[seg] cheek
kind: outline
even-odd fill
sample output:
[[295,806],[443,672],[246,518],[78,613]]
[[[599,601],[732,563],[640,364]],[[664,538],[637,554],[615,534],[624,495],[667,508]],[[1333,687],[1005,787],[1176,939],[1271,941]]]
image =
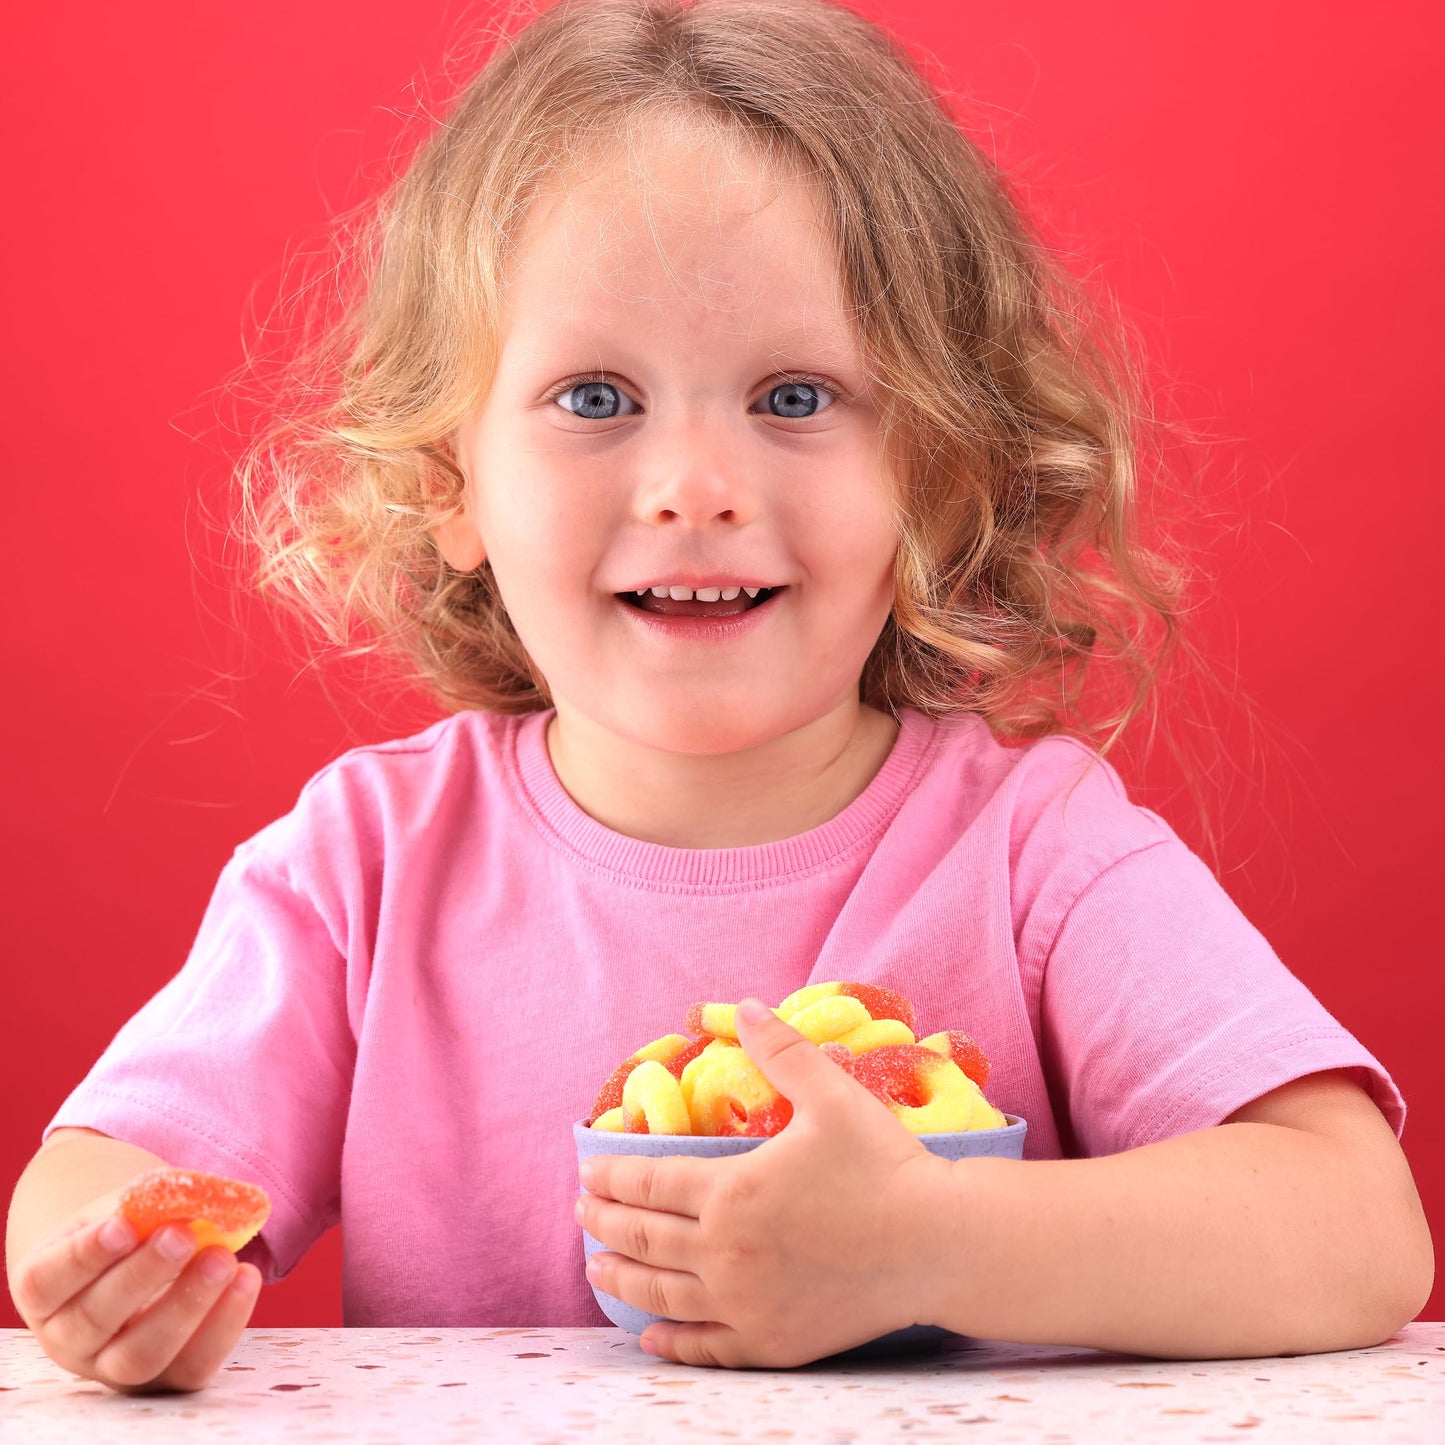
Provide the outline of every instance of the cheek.
[[519,465],[514,461],[500,474],[501,482],[491,481],[480,489],[477,514],[495,574],[504,593],[511,587],[536,589],[556,585],[565,579],[573,586],[590,571],[589,557],[601,533],[596,489],[543,467]]
[[891,597],[894,565],[898,544],[890,505],[871,491],[855,493],[851,500],[832,507],[827,518],[819,521],[812,533],[820,550],[818,564],[827,568],[836,583],[846,586],[870,607],[882,592]]
[[869,518],[869,525],[852,532],[846,539],[850,546],[849,559],[845,566],[843,580],[852,598],[852,608],[859,630],[872,638],[880,631],[892,609],[895,587],[894,579],[898,542],[893,528],[891,510],[878,507]]
[[504,485],[488,487],[479,515],[494,576],[511,623],[533,659],[544,671],[562,664],[574,638],[586,635],[584,617],[589,611],[606,531],[606,519],[598,514],[601,489],[557,468],[534,465],[523,457],[503,472]]

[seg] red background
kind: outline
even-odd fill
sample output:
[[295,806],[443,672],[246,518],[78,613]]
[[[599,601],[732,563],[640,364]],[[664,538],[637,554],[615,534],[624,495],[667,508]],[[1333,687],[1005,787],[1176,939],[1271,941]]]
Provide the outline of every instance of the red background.
[[[1160,719],[1208,762],[1229,892],[1290,966],[1393,1073],[1411,1109],[1403,1142],[1439,1240],[1445,1240],[1439,952],[1434,929],[1442,790],[1436,609],[1440,526],[1440,36],[1422,5],[1051,0],[1025,5],[893,2],[872,9],[975,99],[995,151],[1074,265],[1114,291],[1145,336],[1163,409],[1208,436],[1194,463],[1208,507],[1188,536],[1214,579],[1200,595],[1194,633],[1227,690],[1206,718],[1166,696]],[[216,418],[254,316],[270,314],[286,257],[316,244],[327,216],[364,198],[418,133],[447,59],[494,11],[429,3],[227,1],[11,8],[1,96],[10,162],[4,284],[9,705],[4,709],[9,943],[0,1055],[0,1170],[10,1190],[52,1114],[122,1023],[183,963],[217,874],[235,844],[290,808],[303,781],[345,747],[418,728],[440,715],[422,699],[352,695],[341,672],[310,668],[229,580],[236,557],[220,545],[230,436]],[[333,1230],[285,1282],[262,1293],[254,1324],[338,1325],[340,1236]],[[1113,756],[1137,800],[1165,814],[1196,849],[1203,841],[1168,748],[1136,742]],[[1445,1318],[1439,1287],[1422,1317]]]

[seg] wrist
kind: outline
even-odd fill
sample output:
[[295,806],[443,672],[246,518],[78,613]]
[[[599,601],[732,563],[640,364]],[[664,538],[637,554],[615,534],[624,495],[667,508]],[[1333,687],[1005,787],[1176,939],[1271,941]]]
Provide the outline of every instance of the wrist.
[[900,1302],[907,1317],[905,1324],[940,1325],[962,1283],[957,1275],[967,1256],[969,1237],[965,1199],[969,1182],[961,1176],[960,1166],[973,1161],[953,1161],[927,1152],[916,1161],[895,1226],[895,1236],[904,1252],[899,1272],[895,1277],[902,1285]]
[[982,1296],[987,1280],[986,1260],[993,1248],[998,1222],[995,1202],[1001,1174],[1017,1161],[982,1157],[949,1160],[929,1155],[930,1169],[920,1172],[921,1193],[913,1227],[915,1322],[937,1326],[962,1334],[979,1334],[973,1322],[987,1313]]

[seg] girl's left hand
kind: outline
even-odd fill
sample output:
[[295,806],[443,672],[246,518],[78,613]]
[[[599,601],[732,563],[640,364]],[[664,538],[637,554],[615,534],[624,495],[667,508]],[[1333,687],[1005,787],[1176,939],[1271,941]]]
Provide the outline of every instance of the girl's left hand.
[[945,1222],[947,1161],[929,1153],[881,1101],[760,1003],[761,1018],[746,1015],[747,999],[737,1010],[740,1041],[761,1072],[795,1107],[782,1132],[747,1154],[725,1158],[594,1156],[586,1162],[577,1220],[608,1249],[590,1260],[588,1278],[600,1291],[668,1320],[648,1326],[640,1341],[648,1352],[691,1365],[778,1367],[807,1363],[926,1319],[938,1242],[930,1238]]

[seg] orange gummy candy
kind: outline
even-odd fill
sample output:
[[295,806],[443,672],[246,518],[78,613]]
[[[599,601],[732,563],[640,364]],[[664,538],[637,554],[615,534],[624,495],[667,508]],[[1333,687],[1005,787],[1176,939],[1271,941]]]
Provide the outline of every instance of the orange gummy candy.
[[589,1127],[603,1114],[614,1108],[621,1106],[626,1082],[633,1070],[651,1053],[651,1057],[665,1066],[676,1078],[680,1080],[683,1068],[705,1048],[711,1039],[705,1037],[691,1041],[682,1040],[680,1036],[668,1036],[677,1039],[676,1052],[669,1052],[671,1045],[664,1039],[626,1058],[606,1080],[594,1102],[588,1121]]
[[794,1113],[791,1101],[780,1095],[774,1101],[750,1112],[739,1132],[744,1137],[771,1137],[780,1132],[790,1121]]
[[979,1045],[966,1033],[950,1029],[942,1034],[948,1044],[948,1055],[958,1067],[982,1089],[986,1087],[990,1074],[990,1064]]
[[914,1007],[910,1000],[896,991],[875,985],[854,983],[842,983],[839,987],[839,994],[858,999],[864,1006],[873,1020],[895,1019],[903,1023],[911,1032],[914,1028],[915,1019]]
[[137,1177],[125,1188],[116,1210],[133,1224],[141,1241],[169,1222],[188,1223],[197,1237],[198,1249],[217,1243],[234,1252],[255,1236],[269,1217],[271,1206],[268,1195],[258,1186],[224,1176],[163,1166]]
[[852,997],[860,1003],[874,1022],[891,1019],[901,1022],[911,1033],[915,1028],[915,1011],[912,1002],[902,994],[882,986],[863,983],[830,981],[806,986],[789,995],[780,1006],[783,1018],[788,1019],[804,1009],[825,999],[835,997]]

